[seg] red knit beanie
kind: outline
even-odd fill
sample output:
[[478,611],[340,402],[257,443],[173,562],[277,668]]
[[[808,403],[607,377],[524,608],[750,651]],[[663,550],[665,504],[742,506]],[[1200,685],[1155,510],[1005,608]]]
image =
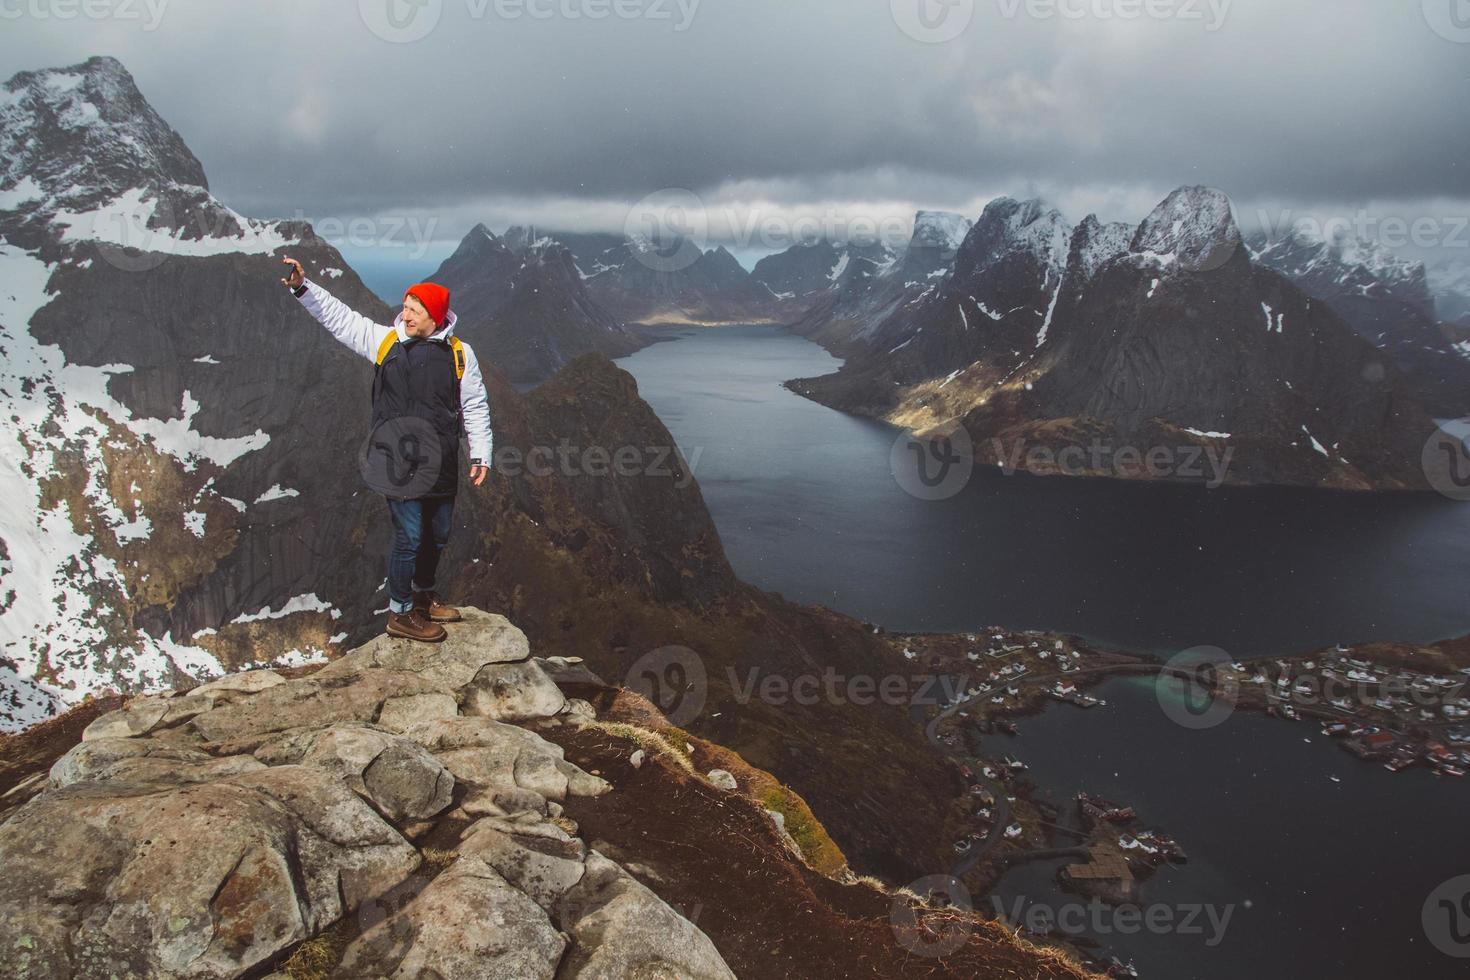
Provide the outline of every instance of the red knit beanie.
[[442,325],[449,311],[449,290],[444,286],[430,282],[420,282],[409,287],[405,293],[405,298],[410,295],[416,297],[424,306],[436,325]]

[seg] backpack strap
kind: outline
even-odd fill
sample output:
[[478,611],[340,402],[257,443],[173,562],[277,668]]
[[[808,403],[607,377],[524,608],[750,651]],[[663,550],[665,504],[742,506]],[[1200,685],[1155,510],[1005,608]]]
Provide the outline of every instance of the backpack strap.
[[397,331],[390,331],[383,339],[378,348],[375,359],[375,364],[380,366],[384,361],[394,345],[398,342]]
[[457,380],[462,380],[466,367],[466,359],[462,342],[458,337],[450,336],[448,341],[453,353],[455,370]]

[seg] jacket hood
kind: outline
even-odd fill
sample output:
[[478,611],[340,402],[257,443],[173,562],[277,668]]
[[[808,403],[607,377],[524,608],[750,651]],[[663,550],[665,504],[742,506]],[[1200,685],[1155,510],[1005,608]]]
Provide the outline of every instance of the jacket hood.
[[[452,309],[446,313],[444,324],[426,339],[446,342],[454,332],[457,322],[457,316]],[[400,310],[395,318],[393,326],[401,342],[407,341],[409,338],[403,323],[403,315]]]

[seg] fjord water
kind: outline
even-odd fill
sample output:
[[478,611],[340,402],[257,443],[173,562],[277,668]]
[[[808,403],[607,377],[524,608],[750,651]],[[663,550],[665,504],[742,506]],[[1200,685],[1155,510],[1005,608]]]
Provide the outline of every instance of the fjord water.
[[[1189,855],[1188,865],[1165,869],[1142,886],[1140,905],[1172,928],[1124,930],[1127,921],[1103,918],[1094,938],[1139,969],[1144,980],[1300,980],[1304,978],[1449,980],[1470,975],[1466,960],[1452,958],[1430,944],[1423,921],[1425,901],[1442,882],[1470,871],[1470,837],[1464,832],[1470,789],[1465,779],[1438,778],[1422,767],[1394,773],[1348,755],[1310,721],[1292,722],[1253,712],[1235,712],[1215,728],[1183,730],[1161,710],[1153,678],[1110,679],[1094,691],[1109,704],[1091,711],[1060,704],[1018,723],[1019,736],[988,739],[987,751],[1018,756],[1075,826],[1075,792],[1084,790],[1135,806],[1148,825],[1175,836]],[[1027,909],[1059,910],[1083,901],[1060,891],[1054,883],[1056,869],[1069,861],[1047,860],[1013,870],[978,905],[992,912],[997,901],[1009,916],[1019,899]]]
[[[1240,490],[976,474],[947,501],[920,501],[899,487],[888,462],[898,430],[824,408],[782,389],[780,381],[834,371],[840,362],[778,326],[670,330],[671,338],[621,360],[691,462],[735,570],[748,582],[898,630],[970,631],[989,625],[1065,630],[1120,647],[1166,655],[1197,644],[1216,644],[1236,656],[1296,652],[1367,639],[1433,640],[1470,633],[1470,506],[1426,495],[1357,495],[1281,490]],[[1470,871],[1464,816],[1470,809],[1470,780],[1440,779],[1419,768],[1396,774],[1352,758],[1319,736],[1317,727],[1242,712],[1204,732],[1181,729],[1160,711],[1152,680],[1109,680],[1098,690],[1109,706],[1088,711],[1060,704],[1021,722],[1019,738],[998,737],[991,750],[1021,757],[1047,797],[1064,808],[1083,789],[1136,806],[1149,824],[1174,835],[1191,855],[1188,866],[1165,870],[1146,885],[1141,901],[1180,925],[1196,904],[1231,910],[1221,942],[1207,946],[1214,930],[1204,913],[1192,923],[1203,930],[1099,935],[1106,947],[1135,962],[1145,979],[1200,980],[1465,976],[1467,961],[1449,958],[1429,944],[1420,918],[1425,901],[1439,882]],[[1036,903],[1058,909],[1073,901],[1054,885],[1058,860],[1014,868],[978,905]]]
[[1372,639],[1430,641],[1470,633],[1470,506],[1430,494],[1356,494],[1273,488],[1222,488],[1095,479],[1039,478],[978,468],[960,492],[944,500],[919,500],[900,487],[889,464],[898,429],[824,408],[781,387],[783,380],[829,373],[841,362],[780,326],[670,329],[669,338],[621,360],[690,461],[735,570],[746,580],[797,601],[816,602],[896,631],[966,631],[988,626],[1058,629],[1114,646],[1166,655],[1197,645],[1219,646],[1234,656],[1289,653]]

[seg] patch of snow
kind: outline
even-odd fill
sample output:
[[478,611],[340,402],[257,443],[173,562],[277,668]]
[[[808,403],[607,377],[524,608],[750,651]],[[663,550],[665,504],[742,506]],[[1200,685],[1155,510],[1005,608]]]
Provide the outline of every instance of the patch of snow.
[[341,612],[328,603],[320,599],[313,593],[294,596],[285,602],[279,610],[273,610],[269,607],[250,614],[241,614],[231,620],[229,625],[243,624],[271,619],[277,619],[300,612],[320,612],[329,611],[333,619],[340,618]]
[[[125,518],[105,480],[107,468],[102,454],[110,422],[132,427],[143,424],[105,392],[109,370],[68,365],[57,346],[40,343],[27,329],[35,314],[52,300],[46,286],[55,267],[9,243],[0,243],[0,395],[0,515],[9,561],[0,564],[0,596],[11,592],[25,599],[0,608],[0,656],[23,682],[45,667],[47,683],[3,682],[11,694],[0,706],[0,727],[12,728],[39,720],[35,714],[77,702],[88,692],[121,684],[138,691],[173,685],[179,674],[222,673],[222,664],[208,651],[175,642],[171,637],[154,638],[117,615],[127,596],[127,578],[91,534],[77,530],[91,520],[128,541],[145,532],[146,515]],[[46,483],[65,467],[81,473],[80,498],[60,498]],[[50,397],[21,395],[31,385]]]
[[271,488],[266,491],[256,498],[255,503],[260,504],[279,499],[289,498],[299,496],[299,491],[293,488],[284,488],[279,484],[274,484]]
[[1267,332],[1271,332],[1282,333],[1284,324],[1284,313],[1279,314],[1275,314],[1271,306],[1264,302],[1261,305],[1265,316]]
[[0,211],[11,210],[26,202],[43,199],[46,195],[45,190],[34,179],[30,174],[26,174],[11,189],[0,191]]
[[286,237],[280,233],[278,223],[249,219],[222,205],[217,205],[245,231],[239,236],[206,236],[195,239],[182,238],[183,229],[149,228],[148,221],[153,217],[159,201],[147,188],[136,187],[124,192],[111,201],[87,212],[57,211],[52,223],[65,230],[61,237],[62,242],[94,241],[174,255],[209,256],[232,253],[269,254],[285,246],[297,244],[299,239]]
[[974,296],[968,297],[976,304],[979,310],[994,321],[999,321],[1003,318],[1003,314],[992,311],[983,303],[976,300]]
[[1183,431],[1188,432],[1199,437],[1215,439],[1228,439],[1232,437],[1231,433],[1226,432],[1204,431],[1188,427],[1183,427]]
[[1300,430],[1307,434],[1313,449],[1325,457],[1332,458],[1330,453],[1321,442],[1314,437],[1304,424]]
[[1045,342],[1060,295],[1062,288],[1062,283],[1060,280],[1052,297],[1045,316],[1044,321],[1037,335],[1036,345],[1039,349]]

